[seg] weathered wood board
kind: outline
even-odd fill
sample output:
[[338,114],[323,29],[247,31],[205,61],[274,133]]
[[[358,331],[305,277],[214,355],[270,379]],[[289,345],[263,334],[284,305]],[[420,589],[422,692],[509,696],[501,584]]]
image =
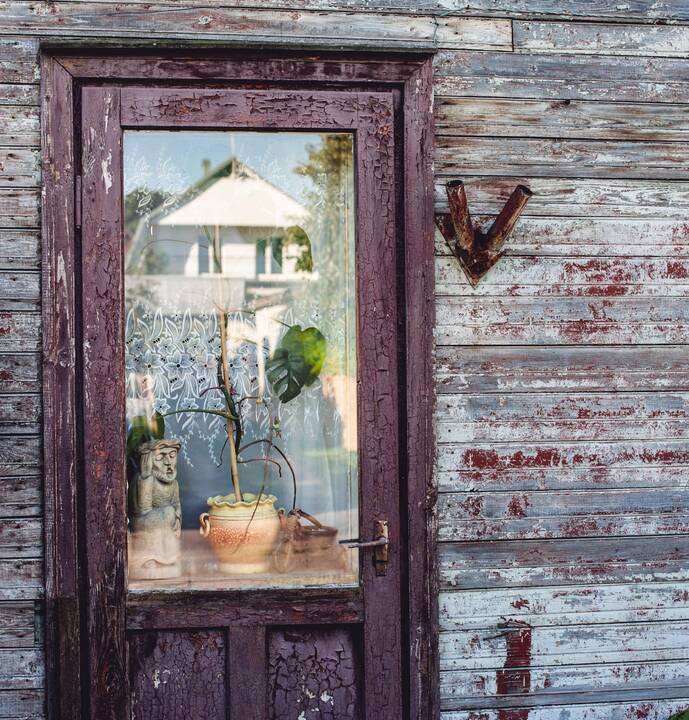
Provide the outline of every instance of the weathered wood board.
[[[472,212],[485,225],[517,183],[526,182],[535,193],[506,247],[507,254],[473,290],[440,238],[436,238],[438,442],[441,668],[442,720],[663,720],[689,705],[689,666],[683,641],[689,631],[689,512],[689,440],[686,429],[689,398],[689,145],[689,8],[685,0],[569,0],[255,0],[149,4],[143,0],[35,2],[10,1],[0,10],[0,436],[0,718],[40,718],[45,714],[40,622],[42,587],[40,325],[40,147],[38,50],[40,41],[109,45],[157,43],[372,50],[435,49],[436,207],[446,211],[445,181],[464,178]],[[149,650],[143,642],[133,647],[144,664]],[[286,642],[271,640],[275,658]],[[221,670],[221,645],[212,659]]]

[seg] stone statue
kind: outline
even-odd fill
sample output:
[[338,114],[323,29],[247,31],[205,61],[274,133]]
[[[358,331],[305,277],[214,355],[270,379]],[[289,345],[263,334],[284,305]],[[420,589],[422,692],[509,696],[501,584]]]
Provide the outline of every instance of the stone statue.
[[171,438],[144,443],[138,448],[139,470],[129,485],[128,495],[129,515],[129,579],[160,579],[176,577],[181,574],[180,542],[181,530],[181,508],[177,478],[177,456],[182,442]]

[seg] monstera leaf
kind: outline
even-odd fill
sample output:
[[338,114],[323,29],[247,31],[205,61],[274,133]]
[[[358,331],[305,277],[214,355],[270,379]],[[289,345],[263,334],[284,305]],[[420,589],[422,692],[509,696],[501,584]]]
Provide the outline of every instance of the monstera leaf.
[[326,355],[326,339],[316,327],[310,327],[303,330],[300,325],[293,325],[287,330],[280,343],[266,364],[266,373],[273,389],[278,395],[281,401],[286,403],[298,396],[303,387],[307,387],[313,384],[321,371]]

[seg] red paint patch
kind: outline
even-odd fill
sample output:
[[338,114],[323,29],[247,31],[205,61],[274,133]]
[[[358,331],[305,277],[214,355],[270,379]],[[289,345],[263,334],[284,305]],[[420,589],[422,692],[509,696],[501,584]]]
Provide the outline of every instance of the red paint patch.
[[522,598],[519,599],[511,603],[512,607],[516,609],[522,609],[529,606],[530,605],[529,600]]
[[469,515],[473,517],[480,517],[483,507],[483,500],[479,497],[469,497],[460,504],[460,505],[463,510]]
[[[500,628],[509,628],[505,634],[506,642],[506,659],[502,670],[496,671],[496,692],[497,696],[528,694],[530,690],[531,677],[530,673],[532,638],[532,628],[528,624],[517,621],[511,621],[499,624]],[[528,720],[529,709],[500,709],[496,720]]]
[[667,262],[667,277],[674,279],[685,279],[689,278],[689,270],[684,262],[672,261]]
[[528,497],[525,495],[520,496],[513,496],[508,505],[508,512],[510,516],[522,518],[527,516],[525,508],[529,505]]

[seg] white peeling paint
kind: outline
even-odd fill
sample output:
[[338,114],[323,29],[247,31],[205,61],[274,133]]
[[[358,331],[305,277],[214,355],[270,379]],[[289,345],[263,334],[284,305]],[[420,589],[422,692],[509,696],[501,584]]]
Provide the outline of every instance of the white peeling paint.
[[331,704],[329,705],[334,706],[334,698],[332,694],[327,691],[323,691],[320,696],[320,701],[324,703]]
[[113,152],[109,151],[107,158],[101,162],[102,177],[105,187],[106,196],[109,192],[109,191],[113,184],[112,172],[111,171],[112,153]]
[[63,254],[60,252],[57,259],[56,276],[56,280],[57,284],[62,283],[66,285],[67,281],[66,274],[64,258]]

